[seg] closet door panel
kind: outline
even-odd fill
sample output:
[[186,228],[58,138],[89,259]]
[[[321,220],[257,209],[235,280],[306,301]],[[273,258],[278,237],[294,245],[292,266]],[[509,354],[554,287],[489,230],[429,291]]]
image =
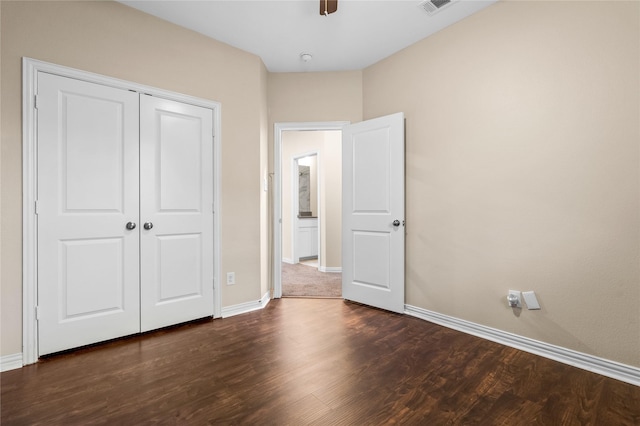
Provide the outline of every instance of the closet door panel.
[[156,118],[160,137],[156,142],[154,149],[157,153],[157,181],[158,211],[164,213],[170,213],[174,212],[199,214],[202,210],[202,196],[203,180],[201,160],[202,150],[202,123],[200,118],[177,114],[171,111],[157,112]]
[[140,184],[141,222],[146,224],[141,231],[141,330],[145,331],[213,315],[213,110],[149,96],[141,96],[140,126],[141,180]]
[[44,73],[38,74],[38,199],[37,204],[38,256],[38,354],[43,355],[139,332],[139,244],[138,229],[126,229],[126,223],[138,223],[139,156],[138,151],[138,95],[131,92]]

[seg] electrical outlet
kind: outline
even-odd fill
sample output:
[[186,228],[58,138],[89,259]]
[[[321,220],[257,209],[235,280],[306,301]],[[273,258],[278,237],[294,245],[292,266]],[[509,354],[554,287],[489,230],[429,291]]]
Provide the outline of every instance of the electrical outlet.
[[227,275],[227,285],[234,285],[235,283],[235,272],[228,272]]
[[509,290],[508,297],[507,295],[508,306],[512,308],[522,308],[521,293],[520,291],[514,290]]

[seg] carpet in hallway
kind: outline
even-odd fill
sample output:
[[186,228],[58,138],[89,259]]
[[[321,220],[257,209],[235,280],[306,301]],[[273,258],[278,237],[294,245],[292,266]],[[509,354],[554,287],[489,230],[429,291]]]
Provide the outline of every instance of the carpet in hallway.
[[317,268],[301,264],[290,264],[282,262],[282,293],[283,297],[328,297],[341,298],[342,277],[342,273],[335,273],[331,272],[327,273],[320,272]]

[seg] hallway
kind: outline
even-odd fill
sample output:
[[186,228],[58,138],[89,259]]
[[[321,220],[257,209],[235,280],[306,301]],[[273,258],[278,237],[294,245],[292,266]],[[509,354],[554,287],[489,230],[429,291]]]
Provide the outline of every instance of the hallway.
[[325,273],[318,271],[317,266],[312,266],[313,261],[305,261],[294,265],[282,262],[282,293],[283,297],[318,297],[341,298],[342,290],[342,273],[326,272]]

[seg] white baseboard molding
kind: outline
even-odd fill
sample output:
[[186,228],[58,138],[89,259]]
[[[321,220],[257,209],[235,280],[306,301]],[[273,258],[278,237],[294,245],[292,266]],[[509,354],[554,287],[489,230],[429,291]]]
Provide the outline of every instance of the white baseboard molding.
[[464,320],[405,304],[405,314],[412,316],[462,332],[492,341],[521,350],[592,372],[638,386],[640,386],[640,368],[627,365],[532,339]]
[[267,306],[271,299],[270,295],[270,291],[267,291],[263,296],[260,302],[262,308],[264,308]]
[[318,268],[320,272],[331,273],[340,273],[342,272],[342,268],[340,267],[322,267],[322,266]]
[[17,354],[5,355],[0,357],[0,372],[8,371],[11,370],[21,368],[23,367],[23,353],[15,353]]
[[270,295],[267,291],[260,300],[247,302],[222,308],[222,318],[225,318],[262,309],[268,304],[270,300]]
[[288,258],[282,258],[282,262],[285,263],[290,264],[294,264],[293,260]]

